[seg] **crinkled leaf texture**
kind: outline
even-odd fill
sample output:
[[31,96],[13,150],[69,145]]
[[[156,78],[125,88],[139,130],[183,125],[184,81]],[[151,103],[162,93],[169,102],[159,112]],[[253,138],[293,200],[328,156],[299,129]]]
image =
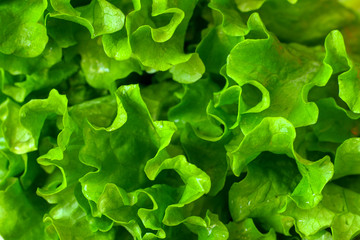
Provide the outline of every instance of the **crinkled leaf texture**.
[[359,100],[360,26],[358,2],[351,0],[160,0],[10,0],[2,0],[0,7],[0,239],[53,240],[89,239],[112,240],[151,240],[160,239],[183,240],[299,239],[345,240],[358,239],[360,232],[360,105]]

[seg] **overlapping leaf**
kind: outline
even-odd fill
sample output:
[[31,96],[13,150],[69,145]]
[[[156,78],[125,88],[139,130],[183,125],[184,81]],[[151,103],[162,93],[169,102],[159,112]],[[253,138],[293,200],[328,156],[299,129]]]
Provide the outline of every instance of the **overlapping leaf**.
[[0,200],[0,239],[175,239],[223,240],[230,239],[323,239],[344,240],[357,238],[360,231],[359,192],[359,125],[359,10],[355,0],[297,0],[213,0],[209,1],[143,0],[48,0],[13,0],[0,2]]

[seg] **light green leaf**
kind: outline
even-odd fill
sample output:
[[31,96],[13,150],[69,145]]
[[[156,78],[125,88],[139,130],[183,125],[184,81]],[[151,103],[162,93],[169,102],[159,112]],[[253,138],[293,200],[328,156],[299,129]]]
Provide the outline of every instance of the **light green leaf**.
[[312,162],[302,157],[294,151],[293,143],[295,138],[295,129],[289,122],[282,118],[265,118],[257,127],[243,137],[243,138],[238,145],[230,143],[227,147],[228,153],[230,160],[230,166],[236,176],[239,176],[246,166],[258,156],[261,152],[268,151],[278,154],[285,154],[294,159],[303,178],[296,187],[290,197],[302,208],[310,208],[315,206],[322,200],[321,192],[324,187],[333,176],[333,165],[328,156],[325,157],[315,162]]
[[31,0],[26,2],[22,1],[11,1],[3,2],[0,6],[0,21],[2,25],[0,32],[0,52],[4,54],[13,54],[19,57],[36,57],[43,51],[48,40],[46,29],[41,23],[41,18],[47,6],[47,0]]
[[126,77],[133,72],[141,73],[141,67],[137,60],[131,58],[126,60],[121,61],[117,61],[113,59],[108,58],[105,53],[102,46],[100,39],[96,39],[94,40],[85,40],[81,46],[79,46],[79,52],[82,58],[81,61],[81,66],[84,72],[87,81],[89,85],[95,88],[101,88],[110,89],[114,90],[115,80],[122,79]]
[[89,4],[85,6],[74,8],[72,6],[68,0],[50,0],[52,11],[50,12],[50,16],[56,18],[62,19],[75,22],[82,25],[88,29],[91,35],[91,38],[95,38],[97,36],[105,34],[113,33],[119,31],[124,25],[125,17],[121,10],[105,0],[94,0]]
[[202,61],[197,53],[194,53],[187,62],[181,63],[174,66],[168,71],[173,74],[173,79],[178,82],[180,83],[189,84],[195,82],[201,78],[205,71],[205,67]]
[[267,233],[265,234],[261,233],[254,224],[253,219],[249,218],[246,219],[240,222],[230,222],[227,226],[228,230],[229,228],[229,236],[230,234],[229,240],[251,240],[249,239],[258,240],[274,240],[276,239],[276,235],[274,230],[272,229]]
[[[254,37],[256,39],[248,39],[237,44],[230,53],[227,63],[227,75],[232,78],[241,86],[248,83],[253,85],[261,91],[263,96],[262,101],[258,104],[263,104],[262,112],[256,113],[247,113],[242,116],[241,128],[245,132],[247,132],[257,125],[264,116],[282,116],[289,120],[296,127],[304,126],[314,124],[317,118],[318,110],[315,104],[306,101],[306,97],[308,90],[314,86],[324,86],[330,78],[332,72],[330,66],[321,64],[321,52],[317,49],[311,49],[298,45],[287,45],[279,43],[276,38],[268,33],[257,14],[253,14],[249,19],[248,24],[250,31],[246,37],[250,38]],[[284,68],[294,70],[283,71]]]
[[349,138],[340,145],[337,150],[336,153],[334,165],[335,169],[334,178],[340,178],[344,176],[351,175],[360,174],[359,162],[360,160],[359,156],[360,146],[360,139],[358,138]]

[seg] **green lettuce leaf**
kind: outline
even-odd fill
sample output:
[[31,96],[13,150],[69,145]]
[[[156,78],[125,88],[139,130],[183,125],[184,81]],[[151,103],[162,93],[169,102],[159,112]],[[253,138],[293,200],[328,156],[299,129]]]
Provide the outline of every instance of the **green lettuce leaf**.
[[92,239],[111,240],[115,238],[115,232],[114,230],[103,232],[91,229],[91,223],[87,217],[86,212],[84,212],[74,195],[74,187],[71,187],[64,191],[60,194],[53,195],[51,201],[52,204],[57,204],[48,213],[44,215],[44,222],[47,226],[45,231],[49,234],[47,235],[54,236],[55,240],[57,235],[61,239],[75,239],[79,238]]
[[290,195],[300,181],[301,177],[297,171],[295,162],[283,155],[278,156],[267,154],[263,154],[255,161],[248,165],[248,173],[244,180],[233,184],[229,192],[229,206],[232,217],[235,222],[246,221],[248,217],[258,219],[264,224],[273,228],[278,232],[289,235],[289,231],[293,224],[292,218],[282,216],[281,214],[287,207],[287,203]]
[[75,22],[82,25],[88,29],[92,39],[100,35],[107,34],[119,31],[124,25],[125,17],[122,11],[109,2],[105,0],[96,0],[92,1],[87,5],[75,8],[71,5],[70,1],[64,0],[50,0],[51,6],[50,17],[62,19]]
[[78,67],[72,59],[65,61],[61,61],[63,56],[61,48],[57,44],[52,41],[49,41],[41,55],[34,58],[24,58],[11,55],[0,54],[0,79],[1,89],[3,93],[11,97],[18,102],[23,102],[28,95],[34,91],[54,87],[58,85],[77,71]]
[[113,59],[108,58],[105,53],[102,46],[100,39],[96,39],[94,40],[85,40],[81,46],[79,46],[79,52],[81,56],[81,66],[87,81],[89,85],[95,88],[101,88],[110,89],[114,91],[116,90],[115,80],[122,79],[126,77],[133,72],[141,73],[141,67],[136,59],[129,59],[121,61],[117,61]]
[[346,140],[337,148],[334,165],[334,179],[343,177],[349,175],[358,175],[360,170],[358,166],[359,157],[359,138],[350,138]]
[[196,3],[196,1],[188,2],[190,1],[178,2],[170,1],[160,2],[156,1],[152,3],[148,0],[144,1],[135,0],[133,2],[134,10],[129,13],[126,18],[126,34],[123,30],[118,33],[110,35],[104,38],[104,48],[109,57],[113,57],[118,60],[122,60],[127,59],[131,56],[130,51],[145,66],[156,71],[161,71],[170,70],[173,75],[174,80],[183,83],[191,83],[197,81],[203,74],[205,70],[202,62],[196,53],[185,54],[183,49],[185,45],[183,41],[189,21]]
[[0,3],[0,155],[0,239],[122,239],[126,240],[187,239],[212,240],[268,239],[349,240],[358,238],[360,231],[360,170],[358,166],[360,128],[359,91],[360,35],[359,24],[360,10],[355,0],[200,0],[196,1],[161,0],[26,0],[5,0]]
[[302,179],[292,193],[291,198],[302,208],[310,208],[315,206],[322,200],[321,192],[325,185],[332,178],[334,171],[334,167],[330,160],[329,156],[326,156],[316,162],[312,162],[302,157],[294,151],[293,143],[295,138],[295,129],[289,122],[282,118],[265,118],[254,130],[245,135],[239,145],[228,145],[228,155],[230,159],[230,165],[235,175],[239,176],[245,167],[258,156],[261,152],[268,151],[278,154],[285,154],[295,159],[295,161],[302,176]]
[[[315,104],[306,101],[308,91],[314,86],[324,86],[331,76],[332,70],[328,65],[322,64],[322,52],[317,49],[304,48],[303,46],[294,44],[289,45],[281,44],[272,35],[268,33],[257,14],[253,14],[249,19],[248,24],[250,31],[247,36],[247,40],[241,42],[234,47],[228,57],[226,71],[227,75],[233,79],[241,86],[245,84],[251,84],[260,90],[262,94],[262,99],[260,103],[263,107],[259,109],[259,113],[247,113],[242,116],[241,127],[244,132],[247,132],[260,123],[261,119],[267,116],[281,116],[286,118],[293,123],[295,127],[305,126],[316,123],[318,110]],[[284,72],[283,67],[291,70]],[[261,61],[261,65],[257,64]]]
[[204,140],[196,136],[193,130],[188,126],[182,134],[180,140],[187,156],[190,162],[199,167],[207,173],[210,177],[212,186],[211,187],[210,195],[215,195],[224,187],[225,181],[226,176],[228,171],[228,165],[226,157],[226,151],[222,141],[212,142]]
[[333,98],[325,98],[317,101],[316,103],[319,108],[319,115],[318,122],[312,126],[314,133],[318,139],[320,141],[324,142],[341,143],[347,139],[354,137],[358,135],[359,124],[357,120],[359,117],[350,114],[342,108],[338,106]]
[[233,1],[223,1],[213,0],[209,3],[209,7],[214,10],[211,12],[213,13],[214,23],[217,26],[212,26],[205,30],[201,41],[197,47],[196,51],[204,63],[207,71],[213,73],[218,74],[222,66],[226,64],[226,59],[232,48],[239,42],[243,40],[248,28],[244,23],[242,18],[237,10]]
[[197,136],[205,140],[215,141],[222,138],[223,132],[219,125],[215,123],[208,117],[207,108],[208,105],[212,99],[213,93],[219,90],[219,86],[210,78],[204,78],[206,79],[201,79],[197,82],[190,85],[184,85],[184,93],[180,96],[181,100],[180,103],[170,109],[168,113],[168,118],[177,124],[177,127],[182,128],[188,123],[190,124]]
[[17,155],[13,153],[6,150],[2,150],[0,153],[1,154],[1,158],[0,179],[0,188],[3,189],[3,187],[7,187],[6,186],[11,179],[21,173],[25,170],[25,162],[26,156]]
[[13,1],[3,2],[0,6],[0,22],[2,23],[2,27],[0,31],[0,52],[4,54],[12,54],[19,57],[35,57],[41,54],[47,44],[48,38],[45,27],[41,22],[42,15],[47,7],[47,0],[32,0],[28,2],[18,1]]
[[[67,101],[66,97],[60,95],[56,90],[52,90],[49,95],[48,99],[41,100],[39,99],[31,101],[21,107],[9,99],[4,102],[1,106],[2,118],[2,130],[9,149],[13,152],[19,154],[30,152],[36,150],[38,146],[40,135],[46,119],[53,116],[66,114],[67,110]],[[64,131],[63,134],[59,134],[59,138],[66,137],[67,132]]]
[[[130,85],[121,88],[117,90],[117,114],[111,125],[107,127],[100,127],[92,125],[84,125],[84,138],[85,144],[80,153],[80,160],[87,165],[92,166],[98,169],[96,172],[90,172],[81,179],[84,195],[90,200],[96,202],[107,182],[112,182],[129,191],[137,189],[146,183],[146,177],[143,171],[146,161],[155,156],[160,143],[171,137],[174,128],[170,123],[160,122],[155,125],[152,121],[146,106],[141,98],[139,88],[134,85]],[[115,164],[123,167],[117,169],[120,172],[114,172],[112,168]],[[108,144],[116,144],[107,151],[103,151]],[[130,159],[136,160],[139,164],[134,164]],[[141,146],[141,152],[135,150]],[[128,136],[126,140],[121,137]],[[137,132],[136,129],[143,129]],[[129,144],[130,137],[132,143]],[[97,149],[101,149],[100,154]],[[162,132],[164,130],[164,137]]]
[[[294,42],[314,44],[322,44],[322,42],[329,32],[335,29],[340,29],[350,24],[356,20],[356,15],[351,10],[344,7],[341,3],[343,1],[331,0],[320,0],[315,2],[310,0],[298,0],[296,4],[291,4],[290,1],[284,1],[270,0],[265,2],[263,6],[259,9],[259,13],[267,28],[283,41],[290,42]],[[277,16],[282,16],[281,18]]]
[[[246,12],[256,10],[262,7],[262,5],[268,0],[235,0],[235,2],[237,5],[237,6],[241,11]],[[289,3],[293,4],[297,3],[297,0],[287,0],[286,4],[287,3]],[[280,1],[281,2],[284,0]]]
[[48,235],[45,232],[45,228],[42,222],[42,218],[47,209],[47,207],[43,200],[38,197],[31,191],[24,191],[18,178],[11,178],[5,188],[0,190],[0,209],[1,213],[0,220],[0,235],[6,239],[49,239]]
[[[331,228],[333,239],[351,239],[360,233],[358,225],[359,217],[359,211],[357,201],[358,194],[349,190],[345,189],[333,184],[330,184],[325,187],[323,192],[324,196],[322,203],[314,209],[302,211],[296,208],[289,208],[284,214],[294,215],[296,222],[297,230],[300,234],[309,235],[327,227]],[[305,225],[305,218],[307,223]]]
[[[222,1],[216,0],[211,0],[210,4],[209,2],[209,7],[215,11],[213,11],[214,19],[215,23],[220,22],[217,24],[221,24],[221,27],[225,33],[229,36],[244,36],[247,32],[247,27],[245,23],[244,25],[243,18],[240,13],[236,8],[235,3],[233,0]],[[221,34],[219,37],[221,38]]]
[[274,230],[272,229],[267,233],[265,234],[261,233],[254,224],[253,219],[249,218],[246,219],[240,222],[230,222],[227,226],[228,230],[229,228],[229,240],[251,239],[258,240],[262,239],[263,240],[274,240],[276,239],[276,235]]
[[341,73],[338,77],[339,93],[339,97],[345,102],[352,112],[356,113],[356,114],[360,113],[360,104],[357,99],[358,99],[358,91],[359,87],[358,82],[359,78],[358,73],[359,72],[358,65],[351,60],[346,52],[344,41],[343,37],[339,31],[332,31],[327,40],[327,44],[329,45],[330,52],[327,60],[333,69],[335,73]]

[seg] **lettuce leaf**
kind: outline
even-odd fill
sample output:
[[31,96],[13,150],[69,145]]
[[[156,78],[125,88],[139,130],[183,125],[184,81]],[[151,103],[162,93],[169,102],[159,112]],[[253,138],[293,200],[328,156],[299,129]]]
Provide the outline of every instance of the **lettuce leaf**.
[[14,1],[3,2],[0,6],[0,18],[3,26],[0,31],[0,52],[4,54],[12,54],[19,57],[35,57],[41,54],[45,47],[48,40],[47,32],[45,26],[41,22],[42,15],[47,6],[47,1],[43,0],[33,0],[28,2]]
[[122,1],[110,0],[8,0],[0,2],[0,134],[0,239],[54,240],[81,239],[127,240],[186,239],[210,240],[271,239],[343,240],[358,239],[360,232],[360,176],[359,159],[360,133],[359,72],[360,54],[359,7],[355,0],[196,0],[126,0]]

